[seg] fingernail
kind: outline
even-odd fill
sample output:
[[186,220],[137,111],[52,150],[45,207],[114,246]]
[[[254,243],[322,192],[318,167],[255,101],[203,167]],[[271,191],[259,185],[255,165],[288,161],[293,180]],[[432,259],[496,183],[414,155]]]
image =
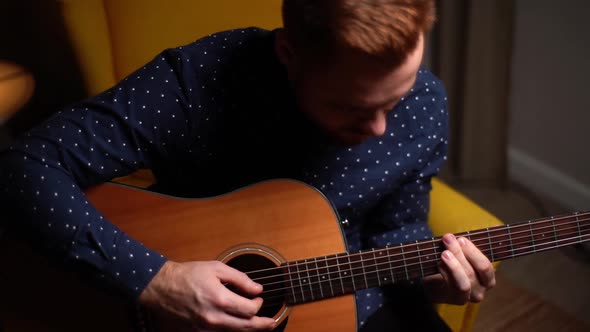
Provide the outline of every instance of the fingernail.
[[465,238],[459,238],[458,240],[461,245],[464,246],[468,243],[466,241]]
[[454,239],[455,239],[454,235],[450,234],[451,235],[445,236],[443,238],[443,242],[448,245],[452,244],[453,240]]
[[448,259],[451,260],[453,257],[450,251],[447,250],[443,252],[443,256]]

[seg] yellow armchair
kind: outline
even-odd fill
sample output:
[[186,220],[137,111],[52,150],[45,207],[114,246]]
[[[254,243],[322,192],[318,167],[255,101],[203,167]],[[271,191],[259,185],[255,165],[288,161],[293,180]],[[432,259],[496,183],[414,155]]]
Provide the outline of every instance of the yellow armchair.
[[[158,0],[61,0],[60,4],[65,24],[78,60],[88,95],[93,95],[102,92],[151,59],[163,49],[189,43],[205,35],[226,29],[249,26],[255,26],[270,29],[281,26],[280,0],[264,0],[250,1],[228,0],[205,1],[183,0],[168,1]],[[477,205],[438,179],[434,178],[429,223],[436,235],[441,235],[446,232],[459,232],[498,225],[500,221]],[[474,303],[461,306],[449,305],[439,305],[437,310],[454,331],[470,331],[475,319],[479,305]],[[124,178],[115,179],[118,181],[145,188],[152,181],[151,174],[146,170]]]

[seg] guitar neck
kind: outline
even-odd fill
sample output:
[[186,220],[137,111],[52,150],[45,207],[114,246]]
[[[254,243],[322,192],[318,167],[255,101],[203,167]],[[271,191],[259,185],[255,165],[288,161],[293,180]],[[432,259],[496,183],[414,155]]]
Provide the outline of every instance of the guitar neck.
[[[351,253],[345,253],[290,262],[282,264],[286,277],[286,294],[289,303],[294,304],[309,302],[351,293],[357,290],[386,285],[399,281],[417,279],[439,273],[438,268],[439,257],[444,249],[441,238],[437,237],[427,240],[401,244],[396,246]],[[590,212],[576,212],[576,213],[498,226],[456,234],[468,238],[493,262],[531,254],[583,242],[590,240]]]

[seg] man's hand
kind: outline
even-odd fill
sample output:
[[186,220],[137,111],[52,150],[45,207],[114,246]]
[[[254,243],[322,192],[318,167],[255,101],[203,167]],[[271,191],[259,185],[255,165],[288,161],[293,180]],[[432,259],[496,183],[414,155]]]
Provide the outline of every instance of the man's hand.
[[179,263],[168,261],[145,289],[140,296],[141,303],[160,312],[174,316],[184,321],[196,331],[206,330],[211,331],[264,331],[273,329],[276,324],[272,318],[261,317],[255,316],[262,304],[262,299],[258,297],[252,300],[241,296],[229,290],[224,284],[239,289],[245,293],[255,296],[262,292],[262,286],[249,279],[246,274],[217,261]]
[[494,268],[488,258],[470,241],[465,238],[457,238],[452,234],[445,234],[442,239],[447,249],[442,254],[442,260],[439,266],[440,274],[435,275],[424,278],[424,285],[432,300],[438,303],[464,304],[467,302],[481,302],[484,298],[486,291],[496,285]]

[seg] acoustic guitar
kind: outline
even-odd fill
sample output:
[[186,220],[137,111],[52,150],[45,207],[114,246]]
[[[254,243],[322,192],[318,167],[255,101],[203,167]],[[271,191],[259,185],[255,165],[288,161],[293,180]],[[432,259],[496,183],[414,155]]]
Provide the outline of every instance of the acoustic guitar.
[[[289,180],[273,180],[255,184],[221,196],[204,199],[185,199],[158,194],[146,190],[110,183],[97,186],[86,192],[90,201],[112,222],[129,235],[176,261],[220,260],[245,272],[253,279],[263,285],[264,305],[258,315],[274,317],[285,331],[356,331],[356,311],[353,291],[419,278],[438,273],[437,263],[444,247],[439,237],[348,254],[336,211],[318,190],[300,182]],[[141,317],[141,330],[178,331],[174,324],[139,308],[132,308],[120,297],[81,281],[75,273],[55,266],[30,250],[5,236],[0,245],[3,268],[9,267],[10,273],[1,273],[0,317],[6,331],[138,331],[137,320],[129,317]],[[459,234],[468,238],[493,262],[579,243],[590,240],[590,212],[581,212],[507,225],[498,226]]]

